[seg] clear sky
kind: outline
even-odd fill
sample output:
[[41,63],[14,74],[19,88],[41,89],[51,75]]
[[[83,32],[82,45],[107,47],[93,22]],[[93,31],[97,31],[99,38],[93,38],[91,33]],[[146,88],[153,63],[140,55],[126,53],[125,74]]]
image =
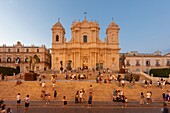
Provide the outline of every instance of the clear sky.
[[100,32],[100,39],[103,40],[106,36],[106,29],[114,17],[114,22],[118,24],[120,28],[119,36],[119,40],[121,51],[122,52],[136,51],[144,53],[149,53],[154,52],[158,50],[162,51],[163,53],[170,52],[170,0],[0,0],[0,45],[2,46],[3,44],[10,45],[16,44],[17,41],[21,41],[25,45],[29,45],[33,44],[39,46],[43,44],[48,48],[51,48],[52,37],[51,28],[58,20],[59,17],[61,22],[66,31],[66,37],[68,42],[71,37],[71,32],[70,28],[72,23],[75,19],[82,21],[84,18],[84,12],[87,11],[87,20],[98,21],[101,29]]

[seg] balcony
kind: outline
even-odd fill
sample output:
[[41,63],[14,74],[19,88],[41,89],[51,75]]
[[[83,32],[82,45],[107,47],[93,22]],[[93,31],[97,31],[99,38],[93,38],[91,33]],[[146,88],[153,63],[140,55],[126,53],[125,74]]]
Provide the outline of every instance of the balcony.
[[146,64],[147,67],[151,66],[149,65],[151,64]]
[[170,63],[166,63],[166,66],[170,66]]
[[138,64],[137,62],[136,66],[140,66],[139,62]]
[[126,66],[130,66],[130,63],[127,63]]
[[154,65],[157,67],[159,67],[161,65],[158,63]]

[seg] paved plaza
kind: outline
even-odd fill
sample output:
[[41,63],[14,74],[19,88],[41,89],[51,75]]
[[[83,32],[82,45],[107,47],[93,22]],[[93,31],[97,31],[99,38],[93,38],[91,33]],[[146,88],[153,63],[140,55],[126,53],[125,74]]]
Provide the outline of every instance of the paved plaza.
[[[134,102],[128,103],[127,107],[126,108],[122,108],[122,103],[112,102],[94,102],[94,105],[93,103],[92,108],[87,108],[87,104],[86,102],[79,104],[74,104],[74,102],[69,102],[65,109],[63,106],[63,103],[58,101],[52,102],[51,101],[49,105],[44,104],[46,103],[44,102],[36,101],[32,101],[28,111],[28,113],[161,113],[162,103],[159,102],[153,103],[149,105],[139,105],[138,103]],[[16,108],[15,104],[14,106],[14,101],[8,101],[7,103],[12,105],[8,106],[13,110],[13,113],[23,113],[24,109],[24,106],[19,107],[21,108]]]
[[[163,107],[162,96],[162,92],[166,92],[167,89],[169,89],[169,85],[166,86],[162,89],[157,87],[156,85],[156,81],[153,81],[153,86],[151,87],[145,88],[141,86],[142,82],[145,78],[141,78],[138,82],[136,82],[135,86],[132,88],[129,87],[129,82],[125,81],[126,84],[124,88],[119,86],[117,81],[113,81],[112,83],[96,83],[95,79],[93,78],[85,80],[66,80],[64,79],[64,75],[58,75],[58,79],[56,80],[56,84],[55,88],[56,88],[58,92],[58,96],[55,100],[52,95],[52,97],[49,103],[50,104],[46,104],[46,101],[41,98],[40,97],[40,93],[43,88],[40,86],[38,81],[23,81],[22,85],[15,86],[15,81],[17,80],[12,79],[12,78],[7,81],[4,81],[0,82],[3,95],[1,94],[2,98],[4,95],[5,99],[6,109],[9,107],[12,109],[13,113],[23,113],[24,111],[24,96],[29,93],[30,97],[30,106],[28,112],[29,113],[114,113],[112,112],[119,113],[161,113],[161,108]],[[121,102],[113,102],[112,99],[113,88],[123,90],[128,97],[128,102],[126,108],[123,107],[123,103]],[[140,105],[139,103],[140,91],[144,92],[148,91],[148,90],[153,92],[153,103],[149,104]],[[74,100],[75,93],[78,89],[82,89],[80,88],[85,88],[86,94],[83,103],[78,103],[76,104]],[[93,101],[92,108],[88,108],[87,99],[87,97],[89,93],[89,87],[92,83],[93,87]],[[42,80],[46,82],[46,90],[52,94],[53,94],[53,92],[51,88],[51,83],[50,76],[46,76],[47,78]],[[16,95],[12,95],[17,93],[16,92],[16,91],[21,93],[22,95],[21,105],[18,109],[16,106]],[[68,105],[64,108],[62,99],[63,95],[67,96]],[[25,91],[21,88],[28,89]],[[103,76],[106,77],[106,75]],[[35,93],[32,92],[37,92]]]

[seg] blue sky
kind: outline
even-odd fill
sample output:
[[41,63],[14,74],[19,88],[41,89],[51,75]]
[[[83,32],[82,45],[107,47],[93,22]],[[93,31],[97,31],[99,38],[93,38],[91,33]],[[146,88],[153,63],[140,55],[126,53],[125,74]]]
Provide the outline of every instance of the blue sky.
[[16,44],[17,41],[21,41],[25,45],[29,45],[33,44],[38,46],[44,44],[45,44],[47,48],[51,48],[51,44],[52,38],[51,29],[52,25],[56,23],[59,17],[62,24],[66,31],[66,37],[68,42],[71,37],[71,32],[70,28],[72,23],[75,19],[82,21],[84,18],[84,12],[87,11],[87,20],[98,21],[101,29],[100,32],[100,39],[103,40],[106,36],[106,29],[114,17],[114,22],[118,24],[120,28],[119,36],[119,40],[121,52],[138,51],[144,53],[149,53],[154,51],[159,50],[165,53],[170,50],[170,0],[0,0],[0,45],[6,44],[7,45],[11,45]]

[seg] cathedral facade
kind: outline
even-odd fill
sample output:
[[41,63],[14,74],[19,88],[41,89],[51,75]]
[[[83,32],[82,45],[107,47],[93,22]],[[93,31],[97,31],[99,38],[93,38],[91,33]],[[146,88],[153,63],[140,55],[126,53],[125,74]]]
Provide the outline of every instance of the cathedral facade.
[[52,69],[55,70],[59,70],[62,66],[64,69],[69,68],[75,69],[79,68],[83,68],[88,69],[97,68],[99,69],[108,68],[116,72],[120,71],[119,70],[119,50],[120,52],[119,43],[119,30],[120,30],[119,26],[112,21],[106,30],[106,37],[104,40],[104,42],[100,40],[99,35],[100,27],[98,23],[97,22],[89,21],[85,18],[84,19],[81,23],[81,21],[76,22],[76,21],[73,22],[71,28],[72,35],[70,41],[66,42],[65,33],[66,33],[64,28],[60,22],[60,21],[53,25],[52,29]]

